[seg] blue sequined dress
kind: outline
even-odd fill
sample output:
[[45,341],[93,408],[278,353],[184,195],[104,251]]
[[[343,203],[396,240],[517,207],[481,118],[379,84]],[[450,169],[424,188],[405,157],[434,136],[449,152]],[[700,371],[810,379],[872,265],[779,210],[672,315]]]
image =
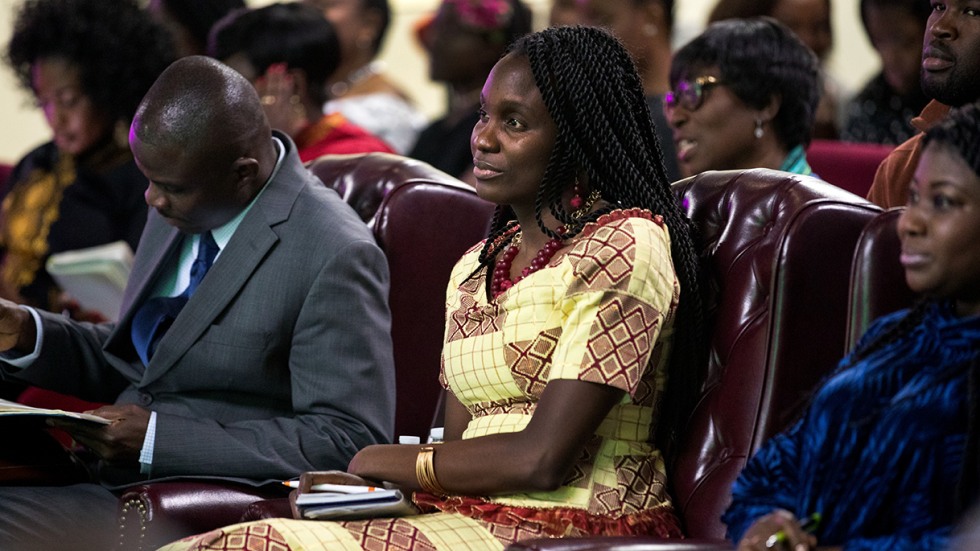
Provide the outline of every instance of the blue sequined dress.
[[[802,419],[788,431],[771,439],[748,463],[733,487],[733,502],[723,517],[732,541],[739,541],[753,521],[779,507],[791,511],[800,519],[819,511],[823,519],[816,533],[820,546],[843,546],[845,550],[906,550],[941,549],[946,546],[955,516],[956,487],[962,465],[967,426],[968,370],[980,347],[980,317],[957,318],[950,303],[930,305],[920,323],[909,333],[855,363],[849,355],[816,394]],[[858,349],[903,318],[903,311],[878,319],[864,335]]]

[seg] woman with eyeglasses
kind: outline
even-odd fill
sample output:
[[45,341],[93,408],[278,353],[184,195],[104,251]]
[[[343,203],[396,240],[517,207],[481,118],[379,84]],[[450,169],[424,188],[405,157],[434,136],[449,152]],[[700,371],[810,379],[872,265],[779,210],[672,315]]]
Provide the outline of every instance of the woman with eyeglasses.
[[803,174],[812,174],[805,155],[805,148],[809,143],[820,92],[818,59],[785,25],[770,17],[721,21],[713,24],[676,53],[672,62],[670,78],[671,90],[665,97],[665,113],[673,130],[679,165],[683,177],[709,170],[768,168]]

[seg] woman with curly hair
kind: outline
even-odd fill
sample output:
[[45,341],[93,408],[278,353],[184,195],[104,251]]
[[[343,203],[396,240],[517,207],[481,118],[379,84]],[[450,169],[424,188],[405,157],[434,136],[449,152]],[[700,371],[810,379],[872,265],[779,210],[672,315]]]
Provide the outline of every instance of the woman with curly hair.
[[167,549],[224,549],[232,541],[274,542],[284,549],[397,548],[432,549],[491,548],[534,537],[647,534],[678,538],[682,533],[667,492],[666,468],[673,436],[684,423],[702,382],[699,374],[706,363],[699,276],[692,230],[669,186],[639,76],[626,49],[606,31],[588,27],[558,27],[525,36],[494,66],[482,90],[480,116],[471,136],[477,194],[498,205],[487,239],[468,250],[453,270],[447,294],[447,320],[440,381],[447,390],[445,442],[439,445],[376,445],[360,450],[345,472],[306,473],[299,479],[302,496],[316,483],[393,484],[409,492],[420,513],[404,517],[332,522],[275,519],[232,526],[171,544]]
[[65,308],[60,291],[44,267],[50,254],[124,240],[135,250],[145,221],[147,208],[142,195],[148,183],[134,163],[128,144],[128,127],[138,104],[155,79],[174,58],[170,37],[130,0],[29,0],[20,7],[5,57],[24,88],[32,93],[53,134],[52,140],[27,154],[14,168],[0,214],[0,285],[3,297],[53,311]]

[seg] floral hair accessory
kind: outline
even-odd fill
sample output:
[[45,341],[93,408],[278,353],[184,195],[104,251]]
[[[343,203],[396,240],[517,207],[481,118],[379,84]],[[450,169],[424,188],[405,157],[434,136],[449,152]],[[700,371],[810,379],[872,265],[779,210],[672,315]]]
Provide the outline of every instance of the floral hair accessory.
[[513,13],[512,5],[506,0],[445,0],[445,4],[454,6],[460,22],[469,27],[482,31],[493,31],[502,29],[510,24]]

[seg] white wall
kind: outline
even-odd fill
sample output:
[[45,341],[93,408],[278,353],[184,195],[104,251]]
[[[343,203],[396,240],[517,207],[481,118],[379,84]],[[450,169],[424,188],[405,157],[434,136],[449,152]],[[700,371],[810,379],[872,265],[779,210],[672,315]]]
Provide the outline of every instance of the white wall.
[[[434,117],[443,109],[444,95],[442,87],[428,82],[426,60],[412,33],[412,27],[419,18],[435,9],[440,0],[391,0],[395,12],[393,22],[382,57],[387,62],[389,74],[404,84],[425,112]],[[17,87],[11,71],[4,65],[0,70],[0,162],[14,162],[30,149],[47,139],[49,133],[40,114],[33,106],[31,96]],[[856,90],[877,68],[877,60],[866,39],[857,12],[857,0],[832,0],[834,9],[835,47],[829,62],[832,74],[847,88]],[[676,43],[681,44],[699,32],[714,0],[677,0]],[[10,34],[14,13],[21,0],[0,0],[0,47],[5,50]],[[549,0],[529,0],[537,15],[535,28],[541,28],[545,23]],[[251,0],[250,5],[266,5],[271,0]]]

